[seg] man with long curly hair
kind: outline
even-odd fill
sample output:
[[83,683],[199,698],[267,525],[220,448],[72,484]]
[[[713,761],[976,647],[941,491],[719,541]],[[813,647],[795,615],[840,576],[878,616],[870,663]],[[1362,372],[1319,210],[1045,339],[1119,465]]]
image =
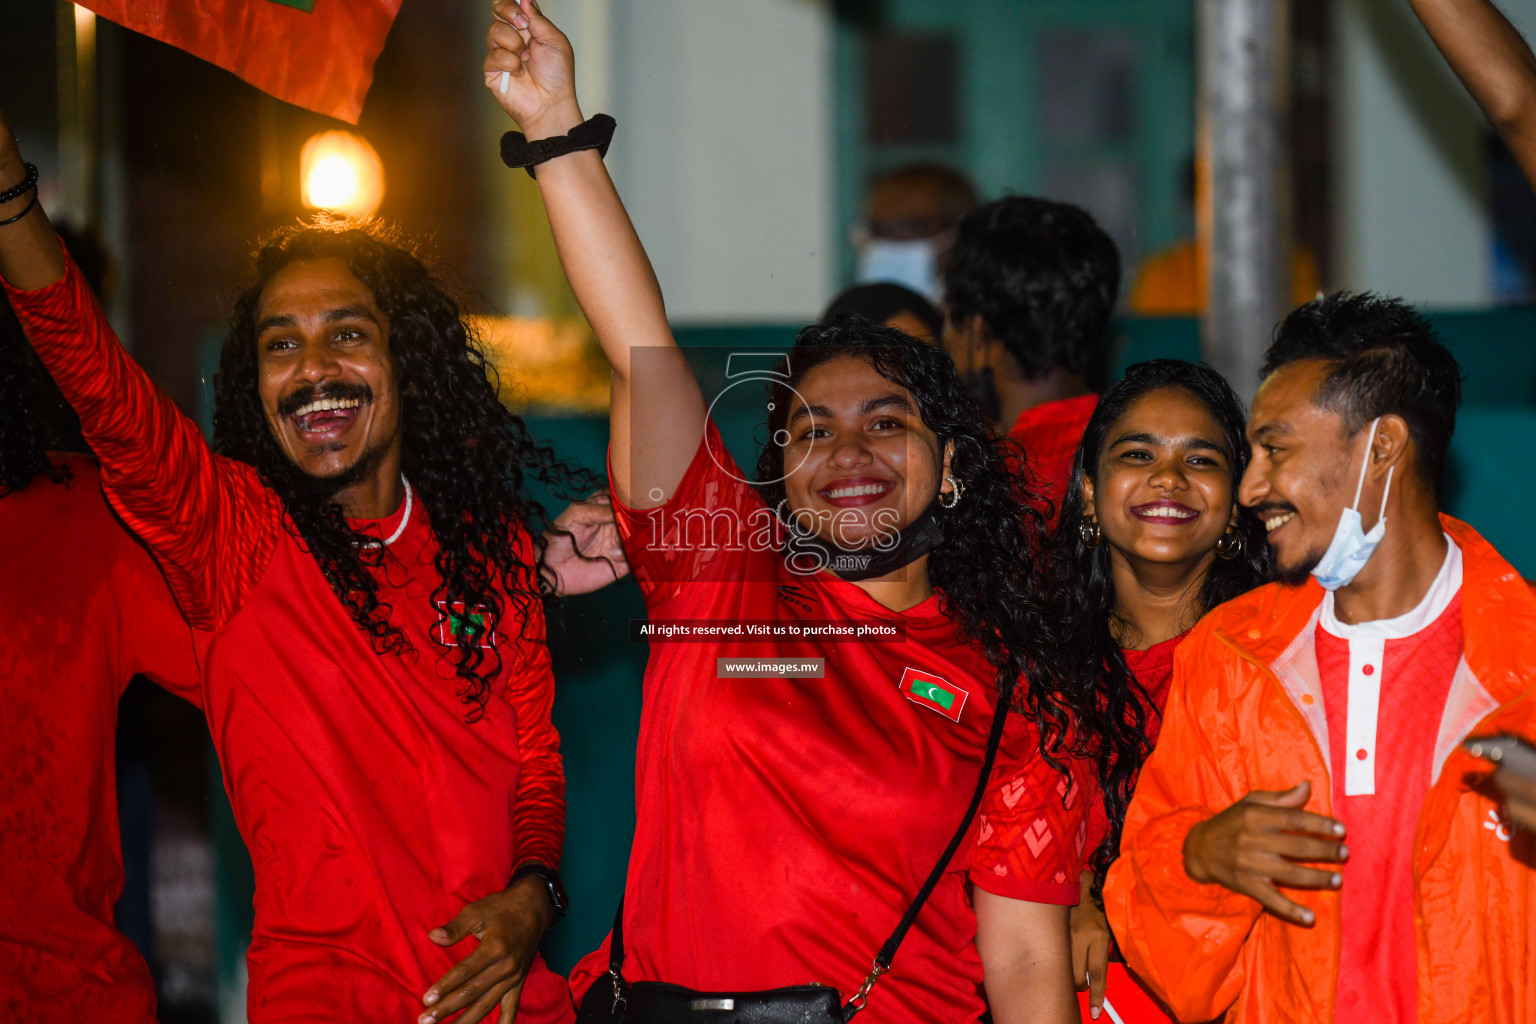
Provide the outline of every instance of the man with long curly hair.
[[154,1018],[156,992],[143,956],[114,923],[114,906],[123,889],[124,873],[118,830],[114,744],[119,698],[132,676],[141,673],[175,693],[197,702],[198,678],[190,634],[151,555],[113,517],[99,489],[97,464],[87,455],[63,454],[72,431],[67,407],[30,350],[8,303],[0,297],[0,727],[8,746],[0,769],[0,1011],[12,1019],[27,1019],[42,1005],[63,1019],[138,1022]]
[[[214,450],[120,348],[31,194],[0,205],[0,269],[32,343],[81,417],[112,505],[157,556],[194,631],[207,716],[237,820],[256,867],[255,930],[249,957],[249,1016],[252,1022],[441,1019],[463,1010],[462,1022],[565,1002],[564,988],[535,956],[540,936],[565,908],[556,869],[563,839],[563,773],[550,711],[554,692],[540,596],[557,585],[539,528],[544,513],[523,491],[528,473],[561,491],[587,482],[534,443],[521,420],[506,410],[458,307],[411,252],[371,225],[323,224],[283,231],[259,250],[254,283],[238,297],[217,377]],[[614,577],[609,561],[580,559],[567,532],[563,590],[589,589]],[[0,122],[0,188],[27,176],[8,126]]]

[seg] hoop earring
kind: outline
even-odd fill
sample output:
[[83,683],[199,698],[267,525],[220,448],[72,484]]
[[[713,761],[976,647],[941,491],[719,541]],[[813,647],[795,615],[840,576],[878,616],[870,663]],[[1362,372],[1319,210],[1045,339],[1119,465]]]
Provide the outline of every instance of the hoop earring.
[[945,479],[951,484],[952,489],[949,493],[950,501],[945,501],[946,494],[941,491],[937,499],[942,507],[947,510],[955,508],[963,498],[965,487],[961,481],[952,475],[946,475]]
[[1095,517],[1089,517],[1080,523],[1079,532],[1081,543],[1087,549],[1097,548],[1103,541],[1102,531],[1098,522]]
[[1240,556],[1244,549],[1244,540],[1241,534],[1237,532],[1234,528],[1230,527],[1217,542],[1215,547],[1217,555],[1225,560],[1231,560]]

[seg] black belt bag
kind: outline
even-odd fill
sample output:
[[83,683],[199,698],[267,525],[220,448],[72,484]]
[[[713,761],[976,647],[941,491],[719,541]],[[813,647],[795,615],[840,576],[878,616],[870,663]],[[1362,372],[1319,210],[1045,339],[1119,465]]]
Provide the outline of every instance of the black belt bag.
[[864,1008],[873,986],[890,967],[897,949],[958,850],[981,803],[1001,739],[1012,692],[1011,685],[999,697],[987,743],[980,776],[964,819],[894,930],[874,958],[872,968],[858,992],[845,1002],[837,988],[816,984],[747,992],[703,992],[661,982],[627,983],[623,977],[623,905],[621,900],[610,935],[609,973],[592,984],[578,1008],[577,1024],[845,1024]]
[[665,983],[637,982],[630,986],[629,1002],[624,1020],[633,1024],[658,1024],[662,1022],[687,1021],[704,1024],[775,1024],[791,1021],[801,1024],[841,1024],[845,1021],[840,994],[836,989],[826,986],[799,986],[744,993],[720,993],[700,992]]

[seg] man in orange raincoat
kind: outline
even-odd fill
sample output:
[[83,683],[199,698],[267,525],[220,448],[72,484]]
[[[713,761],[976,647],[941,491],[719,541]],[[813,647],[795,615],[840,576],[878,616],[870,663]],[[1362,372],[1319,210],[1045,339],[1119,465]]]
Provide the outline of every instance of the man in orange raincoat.
[[1106,911],[1128,963],[1183,1021],[1412,1023],[1536,1022],[1536,839],[1518,823],[1531,821],[1530,788],[1461,748],[1467,737],[1502,734],[1536,737],[1536,597],[1514,569],[1470,527],[1437,512],[1460,388],[1458,366],[1421,317],[1398,301],[1340,293],[1300,308],[1285,321],[1271,350],[1248,427],[1254,454],[1239,496],[1265,522],[1279,581],[1213,610],[1180,648],[1162,735],[1142,774],[1105,892]]

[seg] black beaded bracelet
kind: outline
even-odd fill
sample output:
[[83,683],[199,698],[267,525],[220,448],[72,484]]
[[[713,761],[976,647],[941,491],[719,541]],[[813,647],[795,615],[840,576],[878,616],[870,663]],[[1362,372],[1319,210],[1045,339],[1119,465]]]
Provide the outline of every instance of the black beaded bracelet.
[[27,162],[24,164],[25,174],[23,181],[17,185],[0,193],[0,206],[24,195],[28,190],[34,189],[37,183],[39,174],[37,166]]
[[37,204],[39,199],[38,192],[34,185],[32,192],[32,198],[25,208],[19,214],[4,220],[0,220],[0,226],[5,226],[16,222],[27,216]]
[[595,149],[605,157],[616,128],[616,120],[607,114],[598,114],[574,128],[567,134],[530,142],[523,133],[515,131],[506,132],[499,143],[502,161],[510,168],[524,168],[531,177],[535,177],[534,166],[576,151]]

